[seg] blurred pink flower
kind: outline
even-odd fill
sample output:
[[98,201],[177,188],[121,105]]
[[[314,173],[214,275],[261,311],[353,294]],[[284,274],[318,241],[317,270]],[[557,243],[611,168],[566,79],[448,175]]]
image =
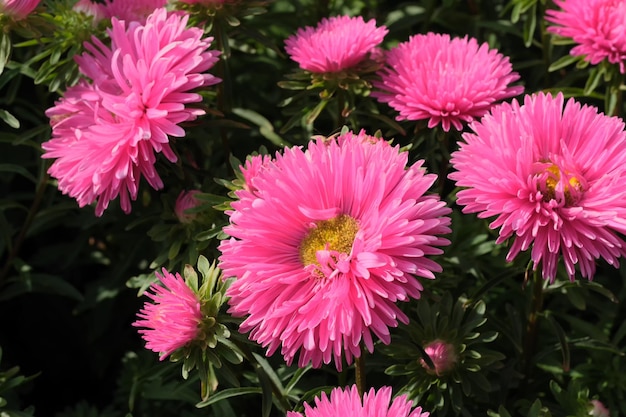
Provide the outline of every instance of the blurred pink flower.
[[227,3],[232,3],[236,1],[241,1],[239,0],[177,0],[181,3],[192,4],[201,4],[205,6],[219,6],[223,5]]
[[623,120],[598,113],[596,108],[581,104],[571,99],[564,105],[563,95],[540,94],[525,97],[522,106],[516,100],[511,104],[505,103],[493,108],[491,113],[471,125],[472,133],[465,133],[459,150],[452,154],[451,163],[457,171],[449,175],[459,186],[467,188],[458,192],[457,203],[465,207],[464,212],[478,213],[479,218],[497,217],[489,226],[493,229],[500,228],[498,243],[514,238],[506,259],[511,262],[519,253],[532,247],[531,256],[535,270],[541,261],[543,278],[552,280],[556,277],[558,262],[561,254],[570,280],[574,280],[576,263],[584,277],[591,279],[596,271],[595,259],[604,258],[610,265],[619,266],[618,258],[626,253],[626,244],[622,236],[626,231],[626,147],[626,135]]
[[287,417],[335,417],[339,416],[362,417],[429,417],[429,412],[423,412],[421,406],[411,410],[413,403],[403,394],[391,400],[392,387],[383,387],[376,391],[373,387],[361,398],[355,385],[344,388],[333,388],[329,399],[325,392],[315,399],[315,408],[306,403],[304,405],[304,414],[291,411],[287,413]]
[[168,4],[168,0],[104,0],[103,7],[106,17],[111,19],[115,18],[119,20],[123,20],[128,23],[132,21],[137,21],[144,23],[147,17],[153,13],[157,9],[164,7]]
[[9,16],[14,20],[21,20],[25,18],[37,7],[41,0],[0,0],[0,14],[5,14]]
[[555,25],[548,27],[548,31],[561,36],[571,38],[577,45],[569,53],[574,56],[584,56],[585,60],[595,65],[606,59],[613,64],[619,64],[621,74],[625,73],[626,47],[626,3],[622,0],[555,0],[555,4],[562,10],[546,10],[546,20]]
[[292,59],[297,62],[302,69],[315,73],[323,73],[338,72],[355,66],[368,57],[382,41],[388,31],[386,27],[376,27],[375,20],[364,21],[362,17],[337,16],[323,19],[315,28],[311,27],[300,28],[295,35],[290,36],[285,42],[285,49]]
[[287,149],[255,174],[253,181],[254,192],[244,189],[234,191],[239,200],[232,202],[233,211],[227,211],[232,223],[223,230],[233,238],[220,242],[221,266],[225,276],[237,278],[228,290],[230,313],[236,316],[247,316],[240,328],[266,348],[269,356],[282,346],[281,352],[289,364],[299,352],[299,366],[312,362],[316,368],[334,358],[337,369],[342,368],[342,355],[350,363],[361,354],[361,341],[371,353],[374,343],[372,333],[386,344],[390,342],[389,328],[409,319],[395,303],[419,297],[422,286],[416,276],[432,279],[442,268],[427,256],[443,253],[437,246],[449,245],[448,240],[438,236],[450,232],[449,208],[435,196],[424,195],[436,179],[436,175],[425,175],[420,162],[406,169],[408,156],[383,140],[367,135],[348,132],[338,137],[311,141],[305,150],[298,147]]
[[424,350],[433,363],[435,369],[431,369],[424,359],[420,359],[420,364],[429,372],[440,376],[452,369],[456,365],[458,358],[453,345],[444,341],[438,339],[431,342],[424,347]]
[[591,409],[589,413],[590,416],[595,417],[610,417],[610,413],[609,411],[603,403],[597,400],[591,400]]
[[96,38],[84,47],[88,52],[75,58],[82,73],[92,80],[92,85],[84,81],[66,91],[65,95],[46,113],[51,119],[52,139],[42,145],[45,152],[42,158],[56,158],[48,172],[58,180],[59,189],[77,200],[81,207],[97,200],[96,213],[99,217],[107,207],[110,201],[120,195],[121,207],[127,214],[131,209],[130,201],[136,199],[140,177],[144,177],[153,188],[160,189],[163,184],[154,166],[157,153],[162,153],[172,163],[178,159],[169,144],[169,136],[182,137],[186,132],[178,125],[205,113],[202,109],[186,107],[188,103],[201,102],[201,96],[191,90],[217,83],[220,79],[205,73],[217,61],[219,52],[208,50],[212,38],[204,38],[200,28],[186,28],[187,16],[168,15],[164,9],[159,9],[148,18],[145,25],[113,19],[109,32],[112,45],[108,47]]
[[104,19],[108,17],[106,10],[103,4],[94,2],[90,0],[79,0],[72,8],[74,11],[83,13],[87,16],[92,16],[93,22],[97,23]]
[[523,92],[523,86],[508,86],[519,78],[519,74],[512,72],[512,67],[508,59],[484,43],[480,45],[474,38],[452,38],[447,34],[429,33],[425,35],[416,35],[387,52],[385,66],[379,72],[381,80],[373,83],[379,90],[372,93],[380,102],[387,103],[398,112],[397,120],[428,120],[428,127],[432,128],[440,124],[445,131],[449,131],[451,126],[460,131],[463,127],[463,122],[467,123],[486,114],[496,101],[517,95]]
[[176,350],[194,341],[200,332],[199,327],[203,317],[200,300],[179,274],[173,275],[163,268],[163,276],[156,272],[156,276],[162,284],[156,283],[144,294],[154,302],[146,302],[138,314],[139,319],[131,325],[141,328],[139,332],[146,342],[146,348],[160,354],[160,360],[164,359]]
[[202,191],[197,190],[183,191],[178,196],[176,201],[174,210],[177,217],[180,222],[186,224],[193,222],[197,217],[197,213],[186,213],[186,210],[194,208],[198,206],[201,202],[194,197]]

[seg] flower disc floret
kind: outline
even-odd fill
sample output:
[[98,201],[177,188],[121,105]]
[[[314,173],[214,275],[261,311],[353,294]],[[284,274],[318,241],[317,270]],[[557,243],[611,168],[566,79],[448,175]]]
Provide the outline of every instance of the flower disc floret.
[[622,0],[555,0],[555,4],[561,10],[546,10],[546,20],[554,24],[548,27],[548,31],[558,35],[572,39],[577,44],[569,53],[574,56],[583,56],[585,60],[595,65],[606,59],[610,63],[619,65],[620,73],[625,73],[626,49],[626,3]]
[[217,61],[219,53],[208,49],[213,38],[202,38],[204,32],[198,28],[186,28],[188,16],[168,15],[165,9],[159,9],[149,16],[145,25],[135,21],[128,23],[114,19],[109,33],[111,40],[110,48],[96,38],[84,46],[87,52],[76,59],[82,74],[91,79],[91,83],[85,80],[67,90],[63,98],[45,113],[51,118],[52,139],[42,145],[45,152],[42,158],[55,158],[48,172],[58,180],[58,187],[64,193],[76,198],[81,207],[97,201],[96,214],[101,215],[111,200],[119,195],[122,209],[128,213],[131,209],[130,201],[136,199],[140,177],[144,177],[153,188],[160,189],[163,183],[155,168],[156,154],[161,153],[171,162],[178,160],[169,143],[169,136],[182,137],[185,133],[180,123],[195,119],[205,111],[187,106],[203,99],[193,90],[214,84],[221,81],[206,72]]
[[452,155],[451,163],[457,171],[449,176],[465,189],[458,192],[458,203],[464,207],[463,211],[477,213],[482,218],[496,217],[490,225],[492,229],[500,228],[498,243],[513,239],[507,258],[511,262],[520,252],[530,249],[535,270],[541,262],[543,278],[555,280],[559,258],[563,258],[567,274],[572,281],[575,277],[575,265],[579,265],[582,276],[591,279],[596,271],[595,260],[602,258],[615,267],[619,265],[618,259],[626,253],[626,244],[622,236],[626,231],[626,190],[622,185],[626,179],[626,136],[623,120],[598,113],[596,108],[581,104],[571,99],[564,105],[563,95],[540,94],[525,97],[522,105],[515,101],[494,107],[490,113],[469,126],[473,132],[464,134],[460,149]]
[[189,344],[195,340],[201,332],[201,325],[203,316],[199,297],[187,285],[184,280],[179,274],[173,275],[163,268],[161,276],[157,271],[156,275],[160,282],[152,285],[146,294],[154,303],[147,302],[138,314],[139,320],[134,322],[133,326],[142,328],[138,331],[146,342],[146,348],[160,354],[160,360],[164,359],[176,350]]
[[360,63],[370,55],[383,40],[388,31],[385,26],[377,27],[374,20],[365,21],[362,17],[337,16],[322,19],[315,28],[309,26],[299,29],[296,34],[289,37],[285,42],[285,49],[292,59],[299,64],[300,68],[313,73],[332,73],[350,69]]
[[392,391],[391,387],[383,387],[377,390],[372,388],[361,398],[355,385],[344,388],[334,388],[331,392],[330,399],[325,392],[315,399],[315,406],[304,403],[304,414],[291,411],[287,413],[287,417],[326,417],[347,416],[370,417],[429,417],[429,412],[423,412],[421,406],[412,410],[412,401],[408,400],[405,395],[401,395],[391,400]]
[[396,120],[428,120],[428,127],[432,128],[440,124],[446,132],[452,127],[462,131],[463,125],[487,113],[495,102],[523,93],[523,86],[508,86],[520,77],[513,71],[509,59],[494,49],[490,49],[487,43],[479,44],[475,38],[451,38],[446,34],[429,33],[424,35],[416,35],[387,52],[385,59],[385,65],[379,72],[381,80],[373,83],[378,90],[371,95],[399,112]]
[[245,317],[240,329],[262,345],[272,354],[279,349],[289,364],[297,354],[301,366],[311,362],[316,368],[334,358],[336,368],[341,369],[344,355],[348,363],[361,354],[361,341],[371,353],[375,336],[385,343],[390,343],[389,328],[409,320],[395,303],[419,297],[422,286],[416,276],[430,279],[442,268],[427,256],[443,253],[439,247],[450,243],[439,235],[449,233],[449,208],[435,196],[425,195],[437,176],[424,174],[421,161],[406,169],[407,155],[385,141],[365,134],[348,132],[336,138],[312,140],[306,149],[295,147],[276,154],[275,160],[265,162],[253,178],[254,187],[235,191],[238,200],[231,203],[230,224],[223,230],[232,237],[220,244],[220,265],[226,277],[237,277],[228,291],[230,314]]

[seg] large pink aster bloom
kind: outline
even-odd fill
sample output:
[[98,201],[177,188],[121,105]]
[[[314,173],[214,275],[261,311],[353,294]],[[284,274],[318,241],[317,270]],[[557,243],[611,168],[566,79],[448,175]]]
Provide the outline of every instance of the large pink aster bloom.
[[300,28],[295,35],[290,36],[285,42],[285,49],[292,59],[297,62],[302,69],[315,73],[331,73],[349,69],[357,65],[374,52],[388,31],[386,27],[377,27],[374,20],[365,22],[362,17],[337,16],[323,19],[315,28],[311,27]]
[[372,352],[374,335],[387,344],[391,341],[388,328],[409,320],[395,303],[419,297],[422,286],[416,276],[432,279],[442,268],[427,256],[443,253],[437,246],[449,245],[448,240],[437,235],[449,233],[449,208],[435,196],[424,195],[436,179],[436,175],[425,175],[420,161],[405,170],[408,156],[386,142],[365,134],[348,132],[336,138],[312,140],[306,149],[296,147],[288,149],[258,170],[252,180],[252,188],[235,191],[239,200],[232,203],[233,210],[227,212],[232,223],[223,230],[233,238],[221,242],[221,266],[225,277],[237,277],[228,290],[230,313],[236,316],[247,316],[240,327],[243,332],[250,331],[250,338],[267,348],[268,356],[279,349],[289,364],[299,352],[299,365],[329,363],[334,356],[336,368],[341,369],[344,354],[348,363],[361,354],[361,342]]
[[464,133],[460,149],[452,155],[451,163],[457,171],[449,175],[459,186],[468,188],[458,192],[458,203],[464,206],[464,212],[476,212],[480,218],[496,217],[489,227],[500,228],[498,243],[514,238],[506,260],[511,261],[521,252],[530,248],[535,270],[542,262],[542,274],[545,279],[555,280],[558,262],[562,256],[569,279],[574,280],[576,263],[584,277],[591,279],[596,271],[595,260],[603,257],[609,264],[617,266],[619,257],[626,253],[626,243],[621,236],[626,230],[626,147],[626,135],[622,119],[600,115],[595,107],[582,106],[571,98],[565,105],[562,93],[555,96],[540,94],[525,97],[523,106],[516,101],[494,107],[490,113],[470,126],[474,133]]
[[14,20],[21,20],[25,18],[37,7],[41,0],[0,0],[0,14],[5,14],[9,16]]
[[453,126],[458,130],[462,130],[463,122],[469,122],[486,114],[496,101],[517,95],[523,92],[523,86],[509,86],[509,84],[519,79],[519,75],[513,71],[508,58],[489,48],[487,43],[480,44],[473,38],[452,38],[447,34],[428,33],[414,36],[387,52],[385,67],[378,72],[382,80],[373,83],[379,90],[371,94],[380,101],[387,104],[400,113],[396,120],[428,120],[428,127],[432,128],[440,124],[446,132]]
[[585,60],[595,65],[606,59],[613,64],[619,64],[621,73],[625,73],[626,47],[626,3],[622,0],[555,0],[555,4],[562,10],[547,10],[545,19],[555,24],[548,27],[548,31],[564,37],[570,37],[577,45],[569,53],[574,56],[584,56]]
[[163,275],[155,273],[160,282],[152,285],[146,294],[153,302],[147,302],[138,314],[139,319],[131,325],[141,328],[139,332],[146,342],[146,348],[160,354],[160,360],[164,359],[176,350],[195,340],[198,335],[203,315],[201,309],[201,303],[198,297],[187,285],[184,280],[179,274],[173,275],[163,268]]
[[363,417],[428,417],[430,413],[424,412],[420,406],[412,410],[412,401],[408,400],[405,395],[401,395],[391,400],[392,391],[391,387],[383,387],[376,391],[373,387],[361,398],[355,385],[344,388],[333,388],[329,399],[326,393],[322,393],[320,397],[316,397],[314,407],[305,402],[304,407],[304,414],[291,411],[287,413],[287,417],[333,417],[340,416]]
[[191,90],[217,83],[219,79],[205,72],[217,61],[218,51],[208,51],[212,38],[202,38],[204,32],[197,28],[186,28],[187,16],[168,15],[164,9],[159,9],[148,18],[145,25],[135,22],[128,23],[114,19],[110,30],[111,48],[94,38],[93,43],[84,45],[88,52],[76,58],[80,71],[92,80],[92,85],[84,81],[68,89],[62,99],[46,112],[51,120],[53,138],[42,145],[45,151],[43,158],[56,158],[49,170],[50,175],[58,179],[59,190],[77,199],[81,207],[97,201],[96,214],[101,215],[111,200],[120,195],[121,205],[125,213],[131,210],[130,201],[136,199],[139,181],[142,175],[154,189],[162,188],[163,184],[154,166],[157,153],[162,153],[172,163],[177,159],[169,144],[169,136],[182,137],[185,133],[180,123],[193,120],[205,111],[186,105],[203,100],[201,96]]

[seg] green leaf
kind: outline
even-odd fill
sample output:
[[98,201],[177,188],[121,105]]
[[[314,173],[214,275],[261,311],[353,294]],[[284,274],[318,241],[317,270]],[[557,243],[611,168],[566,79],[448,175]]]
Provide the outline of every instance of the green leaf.
[[20,123],[18,119],[13,116],[12,114],[7,111],[3,109],[0,109],[0,119],[4,121],[6,124],[15,129],[19,128],[20,127]]
[[282,137],[275,133],[274,128],[270,121],[258,113],[252,110],[240,108],[235,108],[231,111],[237,115],[253,123],[259,127],[259,132],[267,139],[275,145],[280,147],[291,146],[289,142],[285,141]]
[[75,287],[65,280],[57,276],[48,274],[38,273],[29,273],[9,279],[7,284],[0,294],[0,301],[4,301],[26,293],[45,293],[58,295],[74,299],[78,301],[83,301],[83,296]]
[[592,93],[597,87],[601,79],[603,74],[602,67],[594,67],[590,72],[589,76],[586,82],[584,89],[584,95],[586,96]]
[[8,172],[20,174],[31,181],[36,184],[37,183],[37,179],[27,170],[22,166],[13,164],[0,164],[0,172]]
[[261,394],[263,390],[259,387],[242,387],[238,388],[233,388],[225,389],[214,394],[207,399],[196,404],[196,408],[202,408],[215,403],[229,398],[236,397],[244,395],[253,394]]
[[566,335],[563,329],[555,319],[552,315],[548,315],[547,318],[552,327],[556,334],[561,348],[563,364],[563,371],[569,372],[570,368],[570,352],[568,343]]
[[579,56],[575,56],[571,55],[568,54],[560,58],[556,61],[552,63],[548,69],[549,72],[553,72],[570,65],[579,60],[580,58]]
[[9,60],[11,52],[11,40],[8,32],[1,29],[0,34],[0,74],[2,73],[6,64]]
[[523,33],[524,43],[527,48],[531,46],[533,41],[535,29],[536,29],[536,19],[537,21],[536,12],[536,4],[533,4],[530,12],[528,15],[523,27]]

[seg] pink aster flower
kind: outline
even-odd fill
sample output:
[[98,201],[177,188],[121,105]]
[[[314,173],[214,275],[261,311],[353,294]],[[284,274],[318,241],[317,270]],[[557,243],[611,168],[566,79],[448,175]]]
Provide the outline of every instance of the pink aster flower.
[[204,38],[200,28],[186,28],[187,16],[168,15],[164,9],[159,9],[148,18],[145,25],[135,22],[128,23],[114,19],[110,30],[111,48],[93,37],[93,43],[85,45],[87,52],[76,59],[81,72],[92,80],[91,84],[84,81],[66,91],[65,96],[45,113],[51,118],[52,139],[42,145],[45,158],[56,158],[48,172],[58,180],[59,189],[77,200],[81,207],[97,201],[96,214],[101,215],[111,200],[119,195],[123,211],[130,212],[130,201],[136,199],[140,177],[144,177],[153,188],[160,189],[163,184],[154,166],[157,153],[162,153],[171,162],[178,160],[169,143],[169,136],[182,137],[185,133],[180,123],[193,120],[205,112],[186,105],[203,100],[201,96],[191,90],[215,84],[220,80],[205,72],[217,61],[218,51],[208,51],[212,38]]
[[360,63],[376,50],[377,46],[381,43],[388,30],[384,26],[376,27],[376,22],[372,20],[365,22],[362,17],[337,16],[323,19],[315,28],[311,27],[300,28],[295,35],[290,36],[285,42],[285,49],[292,59],[297,62],[302,69],[315,73],[330,73],[349,69]]
[[131,325],[142,328],[138,331],[146,342],[146,348],[160,354],[160,360],[164,359],[176,350],[195,340],[200,331],[200,326],[203,316],[201,309],[201,303],[197,295],[187,285],[184,280],[179,274],[173,275],[163,268],[163,276],[156,272],[157,277],[163,285],[156,283],[152,285],[146,294],[154,303],[147,302],[138,314],[139,319]]
[[304,405],[304,414],[291,411],[287,413],[287,417],[332,417],[341,416],[364,417],[429,417],[429,412],[423,412],[421,406],[412,410],[412,401],[408,400],[405,395],[401,395],[391,400],[392,387],[383,387],[376,391],[373,387],[361,398],[355,385],[344,388],[333,388],[329,399],[326,393],[322,393],[320,397],[315,397],[315,408],[306,403]]
[[221,242],[221,265],[225,277],[237,277],[227,292],[231,313],[236,316],[247,316],[241,325],[242,332],[250,331],[250,337],[266,348],[269,356],[279,348],[288,364],[299,354],[300,367],[310,362],[317,367],[334,359],[337,369],[341,369],[343,355],[349,363],[361,354],[361,342],[373,352],[373,335],[388,344],[390,340],[389,328],[409,320],[395,303],[419,297],[422,286],[416,276],[430,279],[442,268],[427,256],[443,253],[437,246],[449,245],[448,240],[438,236],[450,232],[449,208],[435,196],[425,195],[437,176],[424,174],[421,161],[406,169],[408,156],[386,142],[365,134],[349,132],[338,137],[311,141],[305,150],[298,147],[287,149],[255,174],[253,192],[243,189],[235,192],[239,200],[232,203],[233,211],[227,211],[232,223],[223,230],[233,238]]
[[512,72],[512,67],[508,59],[484,43],[479,45],[475,38],[452,38],[447,34],[428,33],[414,36],[387,52],[385,66],[379,72],[381,80],[373,83],[380,91],[374,91],[371,95],[399,112],[396,120],[428,120],[428,127],[432,128],[440,124],[446,132],[453,126],[458,130],[462,130],[464,122],[469,122],[486,114],[495,102],[523,93],[523,86],[508,86],[519,78],[519,74]]
[[197,207],[201,203],[195,196],[202,192],[198,190],[183,191],[183,190],[176,199],[174,211],[178,219],[181,223],[188,224],[192,222],[197,218],[197,213],[186,213],[186,209],[187,210]]
[[542,262],[542,274],[545,279],[555,280],[559,258],[562,256],[569,279],[574,280],[576,263],[584,277],[591,279],[596,270],[595,259],[604,258],[610,265],[619,266],[618,258],[626,253],[626,243],[622,237],[626,230],[626,188],[622,186],[626,181],[626,136],[623,120],[598,113],[596,108],[582,105],[571,98],[565,105],[563,95],[540,94],[525,97],[522,106],[516,101],[494,107],[490,113],[471,125],[472,133],[465,133],[459,150],[452,155],[451,163],[457,171],[449,175],[458,185],[466,188],[458,193],[458,204],[464,206],[464,212],[476,212],[480,218],[496,217],[490,225],[492,229],[500,228],[498,243],[502,243],[510,237],[513,241],[506,260],[511,261],[521,252],[530,248],[535,270]]
[[561,36],[571,38],[577,45],[569,53],[574,56],[584,56],[585,60],[595,65],[606,59],[613,64],[619,64],[621,74],[625,73],[626,47],[626,3],[622,0],[555,0],[555,4],[562,10],[548,10],[545,18],[555,26],[548,26],[548,31]]
[[25,18],[37,7],[41,0],[0,0],[0,14],[5,14],[9,16],[14,20],[21,20]]

